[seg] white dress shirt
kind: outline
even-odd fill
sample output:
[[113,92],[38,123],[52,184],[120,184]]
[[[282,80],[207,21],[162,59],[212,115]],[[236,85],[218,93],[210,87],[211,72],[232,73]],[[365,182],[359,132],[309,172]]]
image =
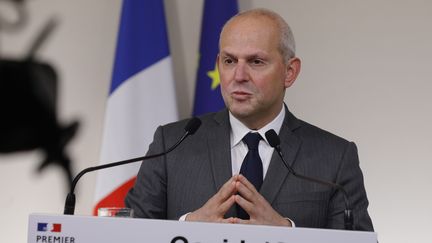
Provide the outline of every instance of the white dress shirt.
[[260,134],[263,139],[259,143],[258,148],[259,154],[263,164],[263,180],[267,172],[274,149],[269,144],[265,136],[265,134],[268,130],[273,129],[278,135],[281,128],[282,124],[284,120],[285,112],[284,106],[282,106],[282,109],[276,118],[262,128],[258,130],[252,130],[248,128],[230,113],[229,112],[229,117],[231,128],[230,138],[231,148],[232,174],[239,174],[242,163],[248,151],[248,147],[242,140],[245,135],[250,132],[256,132]]

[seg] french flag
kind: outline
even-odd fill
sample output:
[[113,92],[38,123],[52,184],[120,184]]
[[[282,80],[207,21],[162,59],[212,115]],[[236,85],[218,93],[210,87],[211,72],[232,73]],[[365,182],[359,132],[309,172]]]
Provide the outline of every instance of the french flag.
[[[146,152],[158,125],[167,123],[178,119],[171,60],[169,51],[163,0],[124,0],[123,2],[111,85],[106,110],[101,156],[101,162],[106,163],[142,156]],[[124,198],[128,191],[133,185],[140,166],[140,162],[100,171],[97,177],[96,185],[94,215],[99,207],[124,207]]]
[[[40,232],[49,232],[47,231],[53,232],[57,232],[57,233],[61,232],[61,224],[57,223],[50,224],[48,223],[38,223],[37,226],[37,230]],[[48,229],[49,227],[47,226],[50,226],[50,229]]]

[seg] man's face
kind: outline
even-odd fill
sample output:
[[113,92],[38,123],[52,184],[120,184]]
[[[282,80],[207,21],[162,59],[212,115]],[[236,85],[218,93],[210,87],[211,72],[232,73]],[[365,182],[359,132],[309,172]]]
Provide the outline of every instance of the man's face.
[[255,18],[247,17],[241,17],[227,25],[221,36],[220,47],[220,52],[218,58],[218,65],[221,83],[221,89],[224,100],[228,108],[232,114],[247,125],[255,126],[248,128],[256,129],[260,128],[275,118],[282,108],[285,88],[291,85],[287,80],[289,70],[282,57],[278,49],[279,43],[279,35],[274,25],[269,19],[262,17]]

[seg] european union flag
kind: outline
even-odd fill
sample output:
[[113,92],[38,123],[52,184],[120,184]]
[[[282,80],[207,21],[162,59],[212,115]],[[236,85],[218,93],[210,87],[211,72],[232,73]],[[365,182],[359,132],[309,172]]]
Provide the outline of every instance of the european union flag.
[[237,0],[206,0],[204,4],[203,19],[201,29],[200,54],[197,76],[193,114],[194,116],[219,110],[225,106],[221,94],[219,82],[219,74],[216,67],[216,58],[218,51],[218,46],[219,34],[226,21],[238,12],[238,7]]

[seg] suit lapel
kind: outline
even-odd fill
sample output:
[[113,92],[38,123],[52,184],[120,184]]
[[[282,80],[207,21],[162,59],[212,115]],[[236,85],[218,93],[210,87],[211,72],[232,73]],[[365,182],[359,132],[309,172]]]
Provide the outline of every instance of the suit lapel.
[[[289,174],[288,170],[283,163],[276,151],[274,151],[270,162],[268,170],[263,182],[260,192],[267,201],[272,204],[280,189]],[[301,145],[301,140],[294,135],[293,131],[299,127],[300,125],[299,121],[289,112],[287,108],[285,108],[285,115],[284,122],[282,126],[280,131],[279,136],[281,140],[281,150],[286,161],[289,165],[293,166],[295,161],[296,155]]]
[[218,191],[222,186],[232,175],[231,157],[230,138],[230,128],[228,115],[228,111],[226,109],[217,113],[216,113],[214,117],[215,125],[213,126],[208,134],[208,138],[207,142],[213,176],[216,188]]

